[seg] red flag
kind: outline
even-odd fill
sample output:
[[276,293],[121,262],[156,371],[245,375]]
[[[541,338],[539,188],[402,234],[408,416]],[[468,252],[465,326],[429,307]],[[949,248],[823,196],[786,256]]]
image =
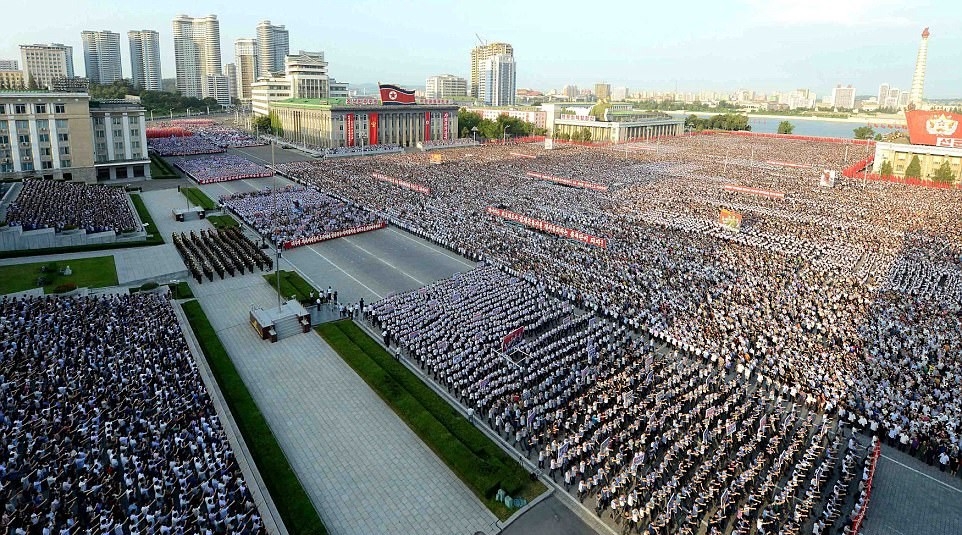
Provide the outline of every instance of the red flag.
[[430,110],[425,112],[424,133],[424,141],[431,141],[431,114]]
[[381,100],[384,105],[407,104],[415,104],[415,90],[406,90],[398,86],[389,84],[382,84],[379,86]]
[[369,144],[374,145],[378,144],[378,113],[374,112],[369,113]]

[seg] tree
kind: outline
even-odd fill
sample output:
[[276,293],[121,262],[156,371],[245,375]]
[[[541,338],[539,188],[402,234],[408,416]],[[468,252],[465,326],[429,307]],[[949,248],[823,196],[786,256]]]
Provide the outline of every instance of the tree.
[[876,133],[874,137],[874,140],[877,141],[882,141],[883,139],[883,137],[881,133]]
[[874,137],[875,131],[871,127],[865,126],[861,126],[854,129],[853,131],[855,139],[870,139]]
[[794,129],[794,125],[788,121],[784,120],[779,123],[777,131],[778,134],[791,134]]
[[907,167],[904,174],[905,178],[921,178],[921,164],[918,155],[914,155],[911,161]]
[[269,116],[264,115],[260,115],[253,118],[252,125],[259,131],[267,132],[271,130],[271,120]]
[[590,142],[592,138],[592,136],[590,131],[586,126],[582,131],[581,136],[582,140],[586,142]]
[[937,182],[949,184],[955,181],[955,174],[952,170],[948,160],[944,160],[940,166],[933,175],[933,179]]
[[472,137],[472,128],[476,127],[480,129],[480,125],[482,118],[480,114],[468,111],[462,108],[458,112],[458,124],[462,127],[462,131],[466,130],[468,132],[467,136],[462,137]]
[[894,170],[892,165],[890,161],[887,160],[882,163],[880,170],[880,175],[883,177],[889,177],[894,176]]

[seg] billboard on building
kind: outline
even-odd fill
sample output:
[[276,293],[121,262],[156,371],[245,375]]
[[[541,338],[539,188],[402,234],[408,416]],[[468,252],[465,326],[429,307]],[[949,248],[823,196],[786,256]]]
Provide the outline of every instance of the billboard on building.
[[951,113],[943,110],[933,110],[927,111],[919,110],[905,111],[910,142],[915,145],[923,145],[958,148],[962,148],[962,128],[959,127],[962,120],[962,114]]
[[821,187],[834,187],[837,175],[837,173],[835,170],[831,170],[825,169],[822,173],[820,177],[819,183]]
[[719,215],[719,223],[726,228],[738,232],[740,229],[742,221],[742,214],[735,211],[722,208]]

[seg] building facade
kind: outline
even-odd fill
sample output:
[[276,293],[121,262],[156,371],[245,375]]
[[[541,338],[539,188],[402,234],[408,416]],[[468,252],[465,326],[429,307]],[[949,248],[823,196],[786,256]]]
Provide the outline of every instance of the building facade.
[[162,76],[160,58],[159,33],[154,30],[130,30],[128,34],[131,68],[131,80],[134,87],[141,90],[162,91]]
[[344,82],[339,82],[332,78],[329,83],[330,93],[330,98],[348,98],[350,95],[348,87],[350,83]]
[[218,104],[226,106],[231,104],[231,81],[229,77],[223,74],[209,74],[205,76],[204,98],[212,98],[216,100]]
[[289,34],[284,25],[272,25],[270,20],[263,20],[257,26],[256,31],[258,50],[258,78],[283,71],[285,66],[285,57],[290,53],[289,40]]
[[890,162],[896,176],[904,176],[906,169],[911,162],[914,156],[918,156],[921,164],[921,179],[931,181],[935,173],[947,160],[957,183],[962,182],[962,148],[944,147],[921,145],[910,145],[902,143],[890,143],[880,142],[876,144],[875,157],[872,167],[872,173],[880,173],[882,165],[886,162]]
[[531,123],[540,128],[546,128],[547,125],[546,112],[542,109],[535,107],[467,107],[466,111],[479,114],[484,119],[496,121],[498,117],[503,115]]
[[256,39],[245,38],[235,40],[235,44],[236,87],[237,97],[242,103],[247,104],[251,101],[251,86],[257,78],[257,52],[258,48]]
[[291,86],[290,81],[286,76],[278,75],[277,76],[263,77],[257,79],[251,86],[251,111],[254,116],[268,115],[270,110],[270,104],[274,102],[291,99]]
[[106,30],[101,31],[82,31],[81,36],[83,46],[84,60],[86,77],[93,83],[106,85],[122,79],[122,66],[120,34]]
[[833,107],[839,109],[855,109],[855,89],[850,85],[843,87],[839,85],[832,89],[831,99]]
[[464,78],[448,74],[444,74],[430,77],[426,79],[425,98],[442,99],[467,96],[468,87],[467,82]]
[[23,76],[23,72],[19,70],[4,70],[0,69],[0,90],[22,90],[26,89],[25,80]]
[[328,63],[324,60],[324,52],[310,52],[301,50],[297,55],[289,55],[284,58],[284,71],[290,81],[292,98],[321,99],[330,97],[330,81],[328,75]]
[[564,106],[560,104],[543,104],[540,108],[546,112],[546,127],[549,135],[555,138],[566,135],[570,136],[575,133],[582,133],[587,130],[592,142],[621,143],[631,140],[649,139],[666,136],[679,136],[684,134],[684,118],[675,118],[656,113],[648,114],[626,113],[612,121],[597,121],[594,116],[560,115]]
[[480,98],[481,68],[481,63],[492,56],[500,54],[502,55],[513,56],[513,48],[511,44],[500,42],[481,45],[473,48],[471,52],[470,88],[470,96]]
[[173,31],[177,90],[184,96],[198,98],[214,97],[205,93],[207,75],[222,75],[219,23],[215,14],[204,17],[194,18],[185,15],[179,15],[173,21]]
[[480,65],[479,86],[479,100],[490,106],[509,106],[515,104],[516,88],[516,66],[513,56],[502,54],[496,54],[482,61]]
[[14,59],[0,59],[0,71],[17,71],[20,69],[19,65],[18,60]]
[[92,128],[95,179],[99,181],[139,179],[150,179],[150,163],[147,148],[145,108],[131,101],[123,100],[90,101],[90,121]]
[[36,176],[89,181],[93,179],[93,155],[89,95],[85,93],[55,93],[47,91],[9,91],[0,93],[0,175],[13,176]]
[[395,144],[405,147],[413,147],[424,141],[454,139],[458,136],[457,105],[381,105],[378,98],[331,98],[327,99],[293,99],[270,103],[270,108],[280,121],[285,139],[324,148],[376,144]]
[[23,76],[27,86],[42,89],[48,89],[55,78],[74,78],[73,48],[62,44],[46,44],[20,45]]
[[229,96],[232,103],[238,98],[238,91],[236,82],[237,78],[237,71],[235,63],[230,63],[225,65],[224,74],[228,81],[229,87]]
[[597,83],[594,87],[594,93],[596,98],[600,100],[607,100],[611,98],[611,85],[606,83]]

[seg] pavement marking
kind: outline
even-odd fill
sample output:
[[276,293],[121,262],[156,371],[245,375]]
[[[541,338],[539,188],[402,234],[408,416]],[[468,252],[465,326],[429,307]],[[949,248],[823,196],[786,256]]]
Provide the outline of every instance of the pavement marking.
[[398,231],[397,229],[388,227],[390,231],[399,235],[406,239],[415,243],[436,253],[439,253],[458,262],[471,268],[475,268],[475,264],[465,261],[460,257],[446,251],[431,246],[421,241],[415,239],[409,236],[404,232]]
[[382,257],[371,252],[367,249],[354,243],[350,238],[344,237],[343,240],[347,243],[356,248],[361,250],[378,261],[390,267],[416,282],[422,286],[426,286],[428,284],[411,275],[404,270],[386,261]]
[[312,246],[305,247],[324,260],[343,273],[379,298],[383,298],[385,296],[377,292],[346,271],[318,251]]
[[929,475],[924,473],[882,453],[881,457],[920,475],[958,493],[962,493],[962,489],[957,488]]

